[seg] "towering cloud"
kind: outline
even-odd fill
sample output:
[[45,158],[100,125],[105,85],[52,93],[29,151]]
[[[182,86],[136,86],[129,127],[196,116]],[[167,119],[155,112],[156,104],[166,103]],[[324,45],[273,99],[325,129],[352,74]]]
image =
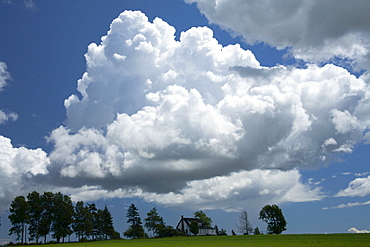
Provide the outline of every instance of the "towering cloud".
[[[324,162],[330,162],[331,156],[341,152],[351,152],[355,144],[362,142],[364,131],[369,127],[368,102],[369,92],[365,77],[357,78],[341,67],[330,65],[322,67],[312,65],[302,68],[279,66],[269,68],[260,66],[251,51],[241,49],[239,45],[221,46],[214,37],[211,30],[205,27],[193,28],[181,34],[179,41],[174,40],[175,29],[157,17],[151,24],[142,12],[125,11],[112,22],[110,29],[100,44],[91,44],[86,55],[87,71],[78,82],[78,89],[82,96],[72,95],[65,102],[68,126],[55,129],[48,140],[55,144],[55,150],[50,154],[52,174],[57,174],[75,188],[86,186],[87,191],[98,191],[127,197],[129,193],[170,205],[175,205],[171,198],[188,203],[190,197],[199,197],[198,203],[209,201],[211,197],[200,188],[219,188],[212,193],[213,198],[223,197],[230,199],[243,191],[249,192],[245,197],[275,198],[277,191],[284,191],[278,196],[284,201],[321,199],[320,191],[301,184],[297,168],[318,167]],[[292,176],[291,183],[276,183],[273,189],[263,182],[266,177],[277,179],[285,176]],[[232,186],[235,190],[223,190],[221,185],[250,179],[250,183]],[[257,175],[263,178],[258,182],[251,178]],[[220,203],[219,207],[231,211]]]
[[[126,11],[113,21],[108,32],[101,40],[101,44],[90,44],[86,56],[87,70],[78,82],[79,95],[72,95],[64,102],[67,112],[67,124],[54,130],[47,140],[55,146],[48,157],[40,150],[28,150],[30,157],[38,156],[39,165],[32,169],[20,170],[18,174],[29,174],[29,181],[43,182],[45,186],[58,186],[73,193],[75,199],[95,199],[107,197],[122,197],[139,196],[147,200],[174,207],[199,207],[211,209],[219,208],[228,211],[238,210],[246,203],[258,205],[271,203],[320,200],[322,196],[320,189],[301,181],[299,169],[319,167],[338,153],[351,152],[356,144],[364,141],[364,133],[369,127],[369,96],[368,79],[365,75],[357,78],[343,68],[330,64],[323,67],[308,63],[304,68],[277,66],[269,68],[261,66],[251,51],[245,50],[238,45],[222,46],[213,36],[212,30],[206,27],[192,28],[182,33],[178,41],[174,38],[175,28],[157,17],[151,23],[144,14],[138,11]],[[8,139],[3,139],[4,146],[13,154],[26,150],[13,148]],[[16,164],[12,161],[4,161],[3,165]]]
[[325,1],[315,0],[297,0],[279,1],[263,0],[259,1],[249,0],[184,0],[189,3],[196,3],[201,12],[208,18],[210,22],[215,23],[237,35],[241,35],[248,43],[263,42],[279,49],[289,48],[292,55],[296,58],[311,62],[326,61],[334,57],[354,59],[360,59],[357,65],[366,69],[370,63],[362,64],[369,57],[370,33],[369,29],[370,19],[368,12],[370,2],[364,1],[329,0]]

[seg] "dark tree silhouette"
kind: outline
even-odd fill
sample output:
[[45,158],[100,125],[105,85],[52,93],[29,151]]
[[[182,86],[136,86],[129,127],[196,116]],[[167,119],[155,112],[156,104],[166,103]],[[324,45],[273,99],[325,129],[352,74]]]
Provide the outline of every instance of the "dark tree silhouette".
[[212,221],[212,219],[205,214],[202,210],[200,210],[194,213],[194,217],[200,219],[202,222],[204,227],[211,227]]
[[29,236],[30,240],[36,240],[36,244],[40,243],[39,242],[41,223],[43,209],[41,201],[41,197],[39,193],[35,191],[32,192],[27,195],[27,200],[29,207],[28,217],[29,231]]
[[131,224],[130,225],[128,229],[124,232],[124,236],[131,238],[137,238],[144,237],[145,235],[144,230],[142,224],[141,218],[138,212],[138,208],[133,204],[131,204],[128,209],[126,216],[128,218],[127,223]]
[[190,228],[190,232],[194,234],[195,236],[197,235],[199,231],[199,227],[198,222],[194,221],[191,221],[189,228]]
[[243,233],[241,234],[247,235],[251,234],[253,230],[252,225],[250,224],[247,212],[244,210],[239,216],[239,225],[238,223],[237,228],[238,232]]
[[156,208],[154,206],[154,208],[150,210],[147,214],[147,218],[144,219],[145,223],[145,227],[150,231],[152,231],[155,236],[158,236],[160,232],[160,230],[162,230],[165,228],[165,224],[162,217],[160,217],[158,213]]
[[8,217],[12,226],[10,230],[9,231],[9,235],[11,235],[15,233],[17,236],[17,240],[21,239],[22,246],[25,242],[25,238],[26,224],[28,220],[28,213],[29,209],[28,204],[24,196],[17,196],[12,202],[10,206],[9,210],[11,214]]
[[267,230],[269,234],[280,234],[287,229],[286,228],[287,223],[283,215],[282,211],[278,206],[274,204],[275,205],[268,205],[264,206],[260,212],[259,216],[259,220],[260,219],[267,223]]

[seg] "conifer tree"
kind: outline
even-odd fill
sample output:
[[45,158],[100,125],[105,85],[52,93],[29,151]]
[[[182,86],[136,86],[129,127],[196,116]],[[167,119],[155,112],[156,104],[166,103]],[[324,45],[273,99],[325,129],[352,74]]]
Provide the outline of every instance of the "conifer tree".
[[144,237],[145,235],[144,230],[142,224],[141,218],[138,212],[138,208],[133,204],[131,204],[128,209],[126,216],[128,218],[127,223],[131,224],[130,225],[128,229],[124,232],[124,236],[131,238],[137,238]]
[[147,218],[143,219],[145,220],[145,226],[148,230],[153,232],[155,236],[158,236],[160,230],[165,228],[165,224],[162,217],[160,216],[159,215],[156,208],[154,206],[154,208],[150,210],[147,214]]

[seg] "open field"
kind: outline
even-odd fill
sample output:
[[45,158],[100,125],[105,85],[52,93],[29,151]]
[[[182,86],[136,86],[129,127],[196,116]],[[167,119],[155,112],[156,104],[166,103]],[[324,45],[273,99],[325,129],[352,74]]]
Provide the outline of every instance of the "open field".
[[306,247],[318,247],[322,246],[329,247],[352,247],[370,246],[370,234],[299,234],[295,235],[262,235],[240,236],[210,236],[188,237],[179,237],[156,239],[117,240],[93,242],[46,245],[42,246],[74,247],[99,247],[140,247],[144,246],[149,247],[172,247],[177,246],[182,247],[196,247],[201,246],[230,247],[245,246],[262,247],[266,246],[283,247],[295,247],[299,246]]

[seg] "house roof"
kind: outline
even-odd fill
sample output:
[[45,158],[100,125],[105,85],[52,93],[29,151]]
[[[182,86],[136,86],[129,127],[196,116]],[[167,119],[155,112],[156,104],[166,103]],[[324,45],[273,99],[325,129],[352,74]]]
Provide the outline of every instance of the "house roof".
[[200,219],[196,218],[188,218],[182,217],[176,227],[177,229],[183,220],[186,225],[187,223],[187,226],[190,226],[191,222],[194,221],[198,223],[198,224],[202,224],[199,227],[199,229],[215,229],[211,227],[207,227],[203,226],[203,222]]

